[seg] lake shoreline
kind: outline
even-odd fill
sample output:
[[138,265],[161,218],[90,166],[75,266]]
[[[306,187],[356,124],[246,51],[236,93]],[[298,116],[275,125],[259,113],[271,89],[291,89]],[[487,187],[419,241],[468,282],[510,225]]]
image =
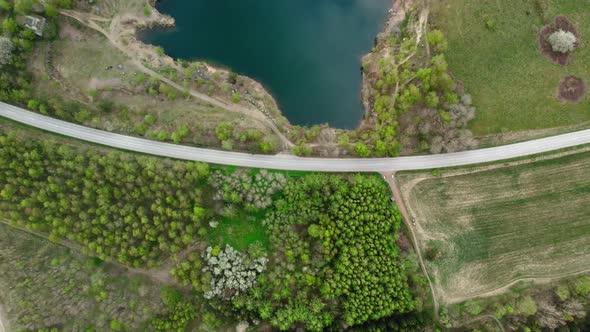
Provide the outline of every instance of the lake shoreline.
[[[151,15],[146,16],[139,13],[131,14],[127,13],[118,19],[125,28],[124,34],[125,38],[124,42],[128,51],[137,59],[151,68],[171,67],[175,69],[179,72],[184,72],[184,68],[180,61],[178,61],[166,54],[159,54],[158,47],[146,43],[141,40],[140,35],[146,31],[153,29],[174,29],[176,25],[176,21],[173,17],[159,12],[155,6],[155,1],[150,1],[146,7]],[[260,83],[253,79],[246,76],[239,75],[239,78],[250,93],[252,98],[243,98],[239,105],[250,108],[259,112],[260,116],[275,124],[279,128],[281,132],[288,132],[291,126],[289,122],[281,113],[275,100],[269,92]],[[214,66],[204,62],[200,61],[198,63],[204,67],[203,70],[208,75],[215,75],[224,77],[228,77],[232,73],[229,69],[219,66]],[[232,100],[231,95],[214,94],[212,96],[223,101],[229,105],[235,104]]]
[[[272,116],[290,114],[289,119],[280,124],[287,130],[293,127],[293,110],[298,108],[292,107],[293,103],[293,94],[289,94],[291,99],[290,104],[287,99],[283,99],[282,95],[275,90],[272,86],[267,86],[261,82],[261,78],[253,77],[251,71],[250,74],[239,75],[249,84],[257,84],[259,94],[263,95],[270,100],[272,100],[272,105],[276,107],[276,113]],[[355,71],[359,81],[353,85],[359,84],[358,89],[355,86],[355,91],[346,91],[347,97],[354,93],[358,102],[358,108],[357,118],[351,121],[356,122],[350,126],[341,127],[338,125],[332,125],[331,120],[327,120],[332,128],[339,131],[356,130],[362,128],[367,114],[370,110],[367,103],[365,91],[366,81],[364,75]],[[399,3],[406,3],[409,1],[386,1],[387,13],[383,12],[383,22],[378,29],[378,33],[370,36],[376,40],[382,40],[381,35],[392,33],[403,20],[405,14],[404,10],[400,16],[399,11],[404,8]],[[157,15],[161,17],[166,17],[173,20],[174,24],[138,26],[135,34],[141,42],[145,45],[151,46],[150,41],[146,41],[145,34],[150,32],[149,29],[156,30],[168,31],[176,27],[174,19],[166,14],[162,14],[159,9],[165,10],[172,15],[177,15],[166,8],[159,7],[164,1],[159,1],[152,4],[152,9],[153,15]],[[235,65],[225,65],[226,60],[220,65],[214,62],[208,61],[199,61],[197,62],[205,64],[210,70],[215,71],[231,72]],[[359,54],[356,63],[360,69],[363,60],[369,55],[363,52]],[[289,106],[291,111],[284,113],[284,108],[278,109],[280,101],[288,103],[280,106]],[[176,60],[164,54],[163,57],[168,58],[169,62],[182,63],[184,60]],[[331,108],[329,112],[339,109],[337,103]],[[318,119],[318,124],[323,123],[324,119]],[[303,118],[309,118],[314,115],[304,115]],[[310,125],[305,126],[295,126],[298,127],[313,127]],[[152,42],[157,45],[163,45],[158,42]],[[310,114],[319,114],[317,110]],[[323,113],[324,117],[331,117]],[[353,113],[346,112],[341,115]],[[311,91],[319,91],[319,89],[315,89]],[[294,123],[302,123],[296,120]],[[374,46],[372,42],[370,47]],[[365,37],[363,40],[368,41]],[[283,86],[283,94],[285,89]],[[350,105],[349,101],[346,105]],[[175,58],[179,55],[174,55]],[[269,82],[263,79],[263,81]],[[306,120],[304,123],[308,123]],[[319,126],[326,127],[324,125]]]
[[[372,52],[365,55],[362,59],[362,65],[377,61],[383,56],[378,51],[385,48],[384,43],[386,43],[388,36],[397,33],[401,33],[400,28],[412,6],[415,4],[416,0],[393,0],[392,6],[388,13],[388,17],[383,29],[375,38],[376,42]],[[369,123],[372,112],[370,103],[371,93],[373,89],[370,82],[369,77],[372,74],[363,70],[362,75],[361,99],[366,112],[358,128],[359,129],[373,128],[373,125]]]
[[[230,111],[242,110],[242,119],[252,117],[271,128],[281,140],[283,146],[278,152],[301,156],[340,157],[345,158],[359,155],[363,144],[371,144],[371,136],[377,129],[376,114],[371,105],[370,81],[366,72],[361,72],[361,87],[355,92],[362,102],[359,106],[361,117],[357,126],[353,129],[340,129],[324,125],[303,126],[293,125],[281,112],[274,98],[267,89],[254,79],[246,76],[238,75],[238,85],[229,85],[228,80],[233,74],[227,69],[204,63],[191,63],[181,60],[176,60],[165,54],[164,50],[141,40],[139,34],[150,28],[170,29],[176,27],[174,18],[159,12],[151,2],[150,6],[146,6],[149,16],[137,10],[115,13],[110,24],[115,27],[114,33],[116,44],[125,48],[124,52],[137,62],[162,74],[164,67],[174,71],[174,81],[182,92],[182,85],[192,90],[195,86],[194,80],[187,80],[184,72],[189,69],[194,70],[194,66],[204,69],[210,75],[218,78],[208,83],[216,84],[212,94],[200,87],[201,93],[206,94],[227,106],[223,107]],[[385,20],[378,33],[374,38],[375,44],[370,53],[360,55],[359,59],[364,62],[368,58],[378,62],[385,50],[392,51],[386,42],[394,34],[399,33],[405,17],[411,13],[416,0],[390,1],[392,6],[385,15]],[[242,98],[235,103],[231,100],[233,88],[238,86]],[[249,95],[242,94],[246,88]],[[406,28],[413,29],[413,25]]]

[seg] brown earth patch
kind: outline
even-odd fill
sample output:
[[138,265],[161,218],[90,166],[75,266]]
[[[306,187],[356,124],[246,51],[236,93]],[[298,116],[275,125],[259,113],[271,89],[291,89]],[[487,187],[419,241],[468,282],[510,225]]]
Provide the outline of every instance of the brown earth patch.
[[59,36],[63,39],[69,39],[73,41],[82,41],[84,38],[83,33],[79,30],[66,21],[65,21],[60,24]]
[[122,82],[120,78],[102,79],[102,80],[97,78],[93,78],[88,82],[88,87],[91,89],[101,90],[111,88],[117,88],[121,86]]
[[562,16],[557,16],[553,23],[546,25],[539,33],[539,44],[541,52],[546,55],[555,63],[563,66],[567,65],[570,53],[554,52],[551,45],[547,40],[550,35],[554,32],[560,30],[573,33],[576,37],[577,40],[575,46],[578,47],[580,38],[579,34],[575,27],[566,17]]
[[585,94],[585,85],[584,81],[580,78],[571,75],[565,77],[561,82],[559,87],[558,98],[561,100],[573,102],[579,101]]

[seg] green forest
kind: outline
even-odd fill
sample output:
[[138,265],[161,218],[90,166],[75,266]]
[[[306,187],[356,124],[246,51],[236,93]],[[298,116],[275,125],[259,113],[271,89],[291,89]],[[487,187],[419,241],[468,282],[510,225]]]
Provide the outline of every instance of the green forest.
[[[404,315],[403,324],[418,325],[423,320],[413,315],[415,303],[396,241],[400,226],[400,217],[395,205],[390,202],[388,188],[378,177],[357,175],[289,174],[263,170],[226,169],[201,163],[184,162],[69,144],[50,139],[33,138],[28,130],[12,131],[5,126],[0,135],[0,219],[45,235],[53,241],[81,248],[85,254],[132,268],[158,272],[165,268],[171,279],[172,290],[161,296],[170,313],[152,320],[152,328],[163,331],[192,328],[215,330],[233,321],[270,325],[282,330],[301,328],[312,331],[331,329],[339,330]],[[203,301],[208,302],[206,320],[203,315]],[[244,238],[236,243],[234,236]]]

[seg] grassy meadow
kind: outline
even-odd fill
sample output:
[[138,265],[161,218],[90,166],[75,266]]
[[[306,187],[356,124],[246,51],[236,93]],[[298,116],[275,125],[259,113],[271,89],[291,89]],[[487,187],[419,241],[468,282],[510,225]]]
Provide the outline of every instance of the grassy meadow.
[[[590,122],[590,98],[587,93],[578,103],[566,103],[556,100],[557,90],[561,79],[567,75],[575,75],[590,83],[590,47],[586,41],[590,36],[590,6],[587,1],[561,0],[442,0],[432,2],[432,24],[444,32],[449,42],[448,60],[450,68],[456,78],[464,83],[466,92],[472,95],[477,111],[475,120],[470,125],[475,135],[485,135],[577,125]],[[556,15],[564,15],[576,26],[581,37],[580,47],[573,53],[568,66],[563,67],[555,64],[539,51],[537,33],[545,25],[552,22]]]
[[427,173],[398,173],[398,180],[407,194],[406,198],[409,210],[416,217],[418,241],[426,257],[431,256],[428,266],[435,278],[437,290],[444,302],[457,302],[494,290],[522,277],[544,277],[571,273],[590,268],[590,153],[586,152],[532,163],[473,172],[464,170],[443,171],[441,178]]
[[262,212],[253,215],[247,214],[241,214],[234,217],[224,217],[216,228],[212,229],[208,235],[209,237],[210,243],[215,243],[222,247],[228,244],[240,251],[246,251],[249,245],[256,243],[261,244],[264,248],[269,249],[269,240],[266,234],[262,221],[264,217],[264,213]]

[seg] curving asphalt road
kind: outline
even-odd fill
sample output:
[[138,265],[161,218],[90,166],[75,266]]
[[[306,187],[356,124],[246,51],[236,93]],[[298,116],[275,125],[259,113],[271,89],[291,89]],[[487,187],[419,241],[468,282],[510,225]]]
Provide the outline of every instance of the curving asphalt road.
[[126,150],[184,160],[198,161],[217,164],[259,168],[302,171],[343,172],[379,172],[441,168],[497,161],[546,152],[590,143],[590,130],[586,130],[509,145],[447,154],[386,158],[357,159],[315,158],[304,158],[288,155],[261,155],[213,150],[159,142],[98,130],[51,118],[0,102],[0,116],[40,129],[94,143]]

